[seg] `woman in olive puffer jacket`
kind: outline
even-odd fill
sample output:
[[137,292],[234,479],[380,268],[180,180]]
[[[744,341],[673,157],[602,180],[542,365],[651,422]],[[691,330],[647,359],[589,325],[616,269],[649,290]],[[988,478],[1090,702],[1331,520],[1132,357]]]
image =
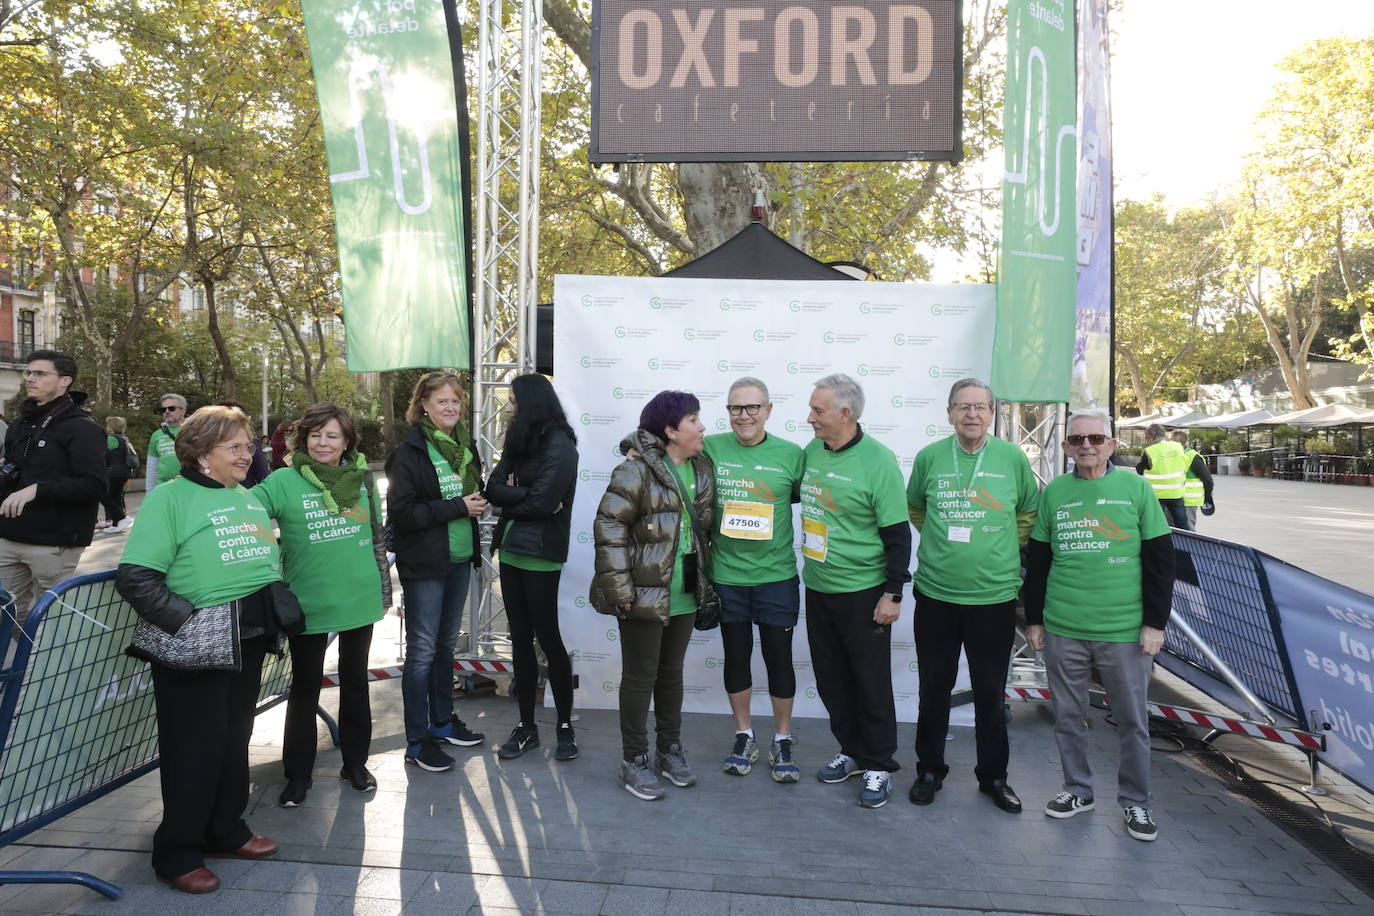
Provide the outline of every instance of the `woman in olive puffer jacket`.
[[[621,452],[633,455],[614,470],[594,521],[595,571],[589,597],[595,610],[618,617],[622,655],[620,710],[623,753],[621,783],[628,792],[646,801],[664,797],[656,772],[681,788],[697,782],[683,753],[680,733],[683,692],[683,661],[699,605],[712,599],[708,578],[709,536],[713,524],[714,472],[710,459],[703,454],[704,427],[698,417],[700,403],[693,394],[667,390],[653,397],[641,412],[639,428],[622,442]],[[647,716],[651,698],[654,702],[657,754],[651,759],[648,753]],[[696,519],[682,510],[686,503],[694,508]]]

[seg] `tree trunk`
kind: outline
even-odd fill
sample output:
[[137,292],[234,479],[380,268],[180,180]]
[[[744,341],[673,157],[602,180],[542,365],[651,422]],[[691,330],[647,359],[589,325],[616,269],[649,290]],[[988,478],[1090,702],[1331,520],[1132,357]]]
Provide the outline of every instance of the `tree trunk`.
[[394,402],[393,383],[393,372],[383,371],[379,373],[379,399],[381,404],[383,416],[383,427],[386,450],[388,454],[398,446],[401,440],[402,432],[397,420]]
[[207,325],[221,368],[220,398],[224,400],[237,399],[237,379],[232,357],[228,349],[219,325],[215,296],[216,280],[208,278],[202,281],[206,292]]
[[767,190],[767,180],[757,163],[683,163],[678,167],[677,182],[682,195],[684,217],[688,236],[693,242],[698,257],[714,249],[744,228],[750,222],[754,190]]
[[1135,395],[1142,417],[1149,412],[1151,403],[1149,393],[1144,387],[1137,359],[1128,346],[1118,341],[1118,351],[1126,368],[1130,379],[1131,387]]

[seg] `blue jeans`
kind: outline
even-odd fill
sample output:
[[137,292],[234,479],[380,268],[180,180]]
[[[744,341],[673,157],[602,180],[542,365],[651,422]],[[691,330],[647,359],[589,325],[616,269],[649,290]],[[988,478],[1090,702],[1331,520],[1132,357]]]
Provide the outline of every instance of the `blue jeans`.
[[408,745],[428,739],[431,725],[442,725],[453,719],[453,660],[456,643],[461,630],[462,614],[468,592],[472,567],[470,561],[450,564],[448,573],[444,577],[422,579],[402,578],[401,583],[405,602],[406,652],[402,683],[405,728]]

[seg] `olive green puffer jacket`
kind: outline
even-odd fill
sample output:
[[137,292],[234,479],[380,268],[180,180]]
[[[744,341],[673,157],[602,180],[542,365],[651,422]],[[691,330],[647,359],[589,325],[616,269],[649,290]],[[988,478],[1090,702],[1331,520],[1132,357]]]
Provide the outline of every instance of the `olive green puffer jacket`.
[[[638,429],[621,442],[622,454],[636,449],[638,456],[626,460],[613,471],[594,520],[595,568],[589,594],[590,603],[598,612],[634,620],[656,620],[667,626],[670,614],[670,588],[678,547],[682,501],[673,470],[664,463],[668,460],[662,438]],[[708,537],[713,528],[715,477],[711,460],[702,453],[690,459],[696,477],[695,508],[701,531]],[[698,570],[696,594],[698,606],[714,596],[706,575],[709,570],[709,543],[697,544]],[[634,602],[628,613],[620,612],[619,603]]]

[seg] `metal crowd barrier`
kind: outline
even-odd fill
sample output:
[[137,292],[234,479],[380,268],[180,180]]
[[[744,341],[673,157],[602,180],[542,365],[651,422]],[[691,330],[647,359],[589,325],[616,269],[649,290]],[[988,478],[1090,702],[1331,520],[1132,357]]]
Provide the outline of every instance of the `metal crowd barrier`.
[[[4,593],[4,614],[0,621],[0,646],[7,650],[17,635],[13,661],[0,672],[0,845],[6,846],[153,770],[158,764],[157,728],[151,677],[147,663],[124,655],[138,616],[113,588],[114,570],[69,578],[43,595],[17,634],[13,598]],[[122,895],[118,887],[92,875],[71,871],[0,871],[0,883],[71,884],[83,885],[113,899]],[[291,677],[289,654],[279,658],[269,654],[264,664],[258,712],[283,702]]]

